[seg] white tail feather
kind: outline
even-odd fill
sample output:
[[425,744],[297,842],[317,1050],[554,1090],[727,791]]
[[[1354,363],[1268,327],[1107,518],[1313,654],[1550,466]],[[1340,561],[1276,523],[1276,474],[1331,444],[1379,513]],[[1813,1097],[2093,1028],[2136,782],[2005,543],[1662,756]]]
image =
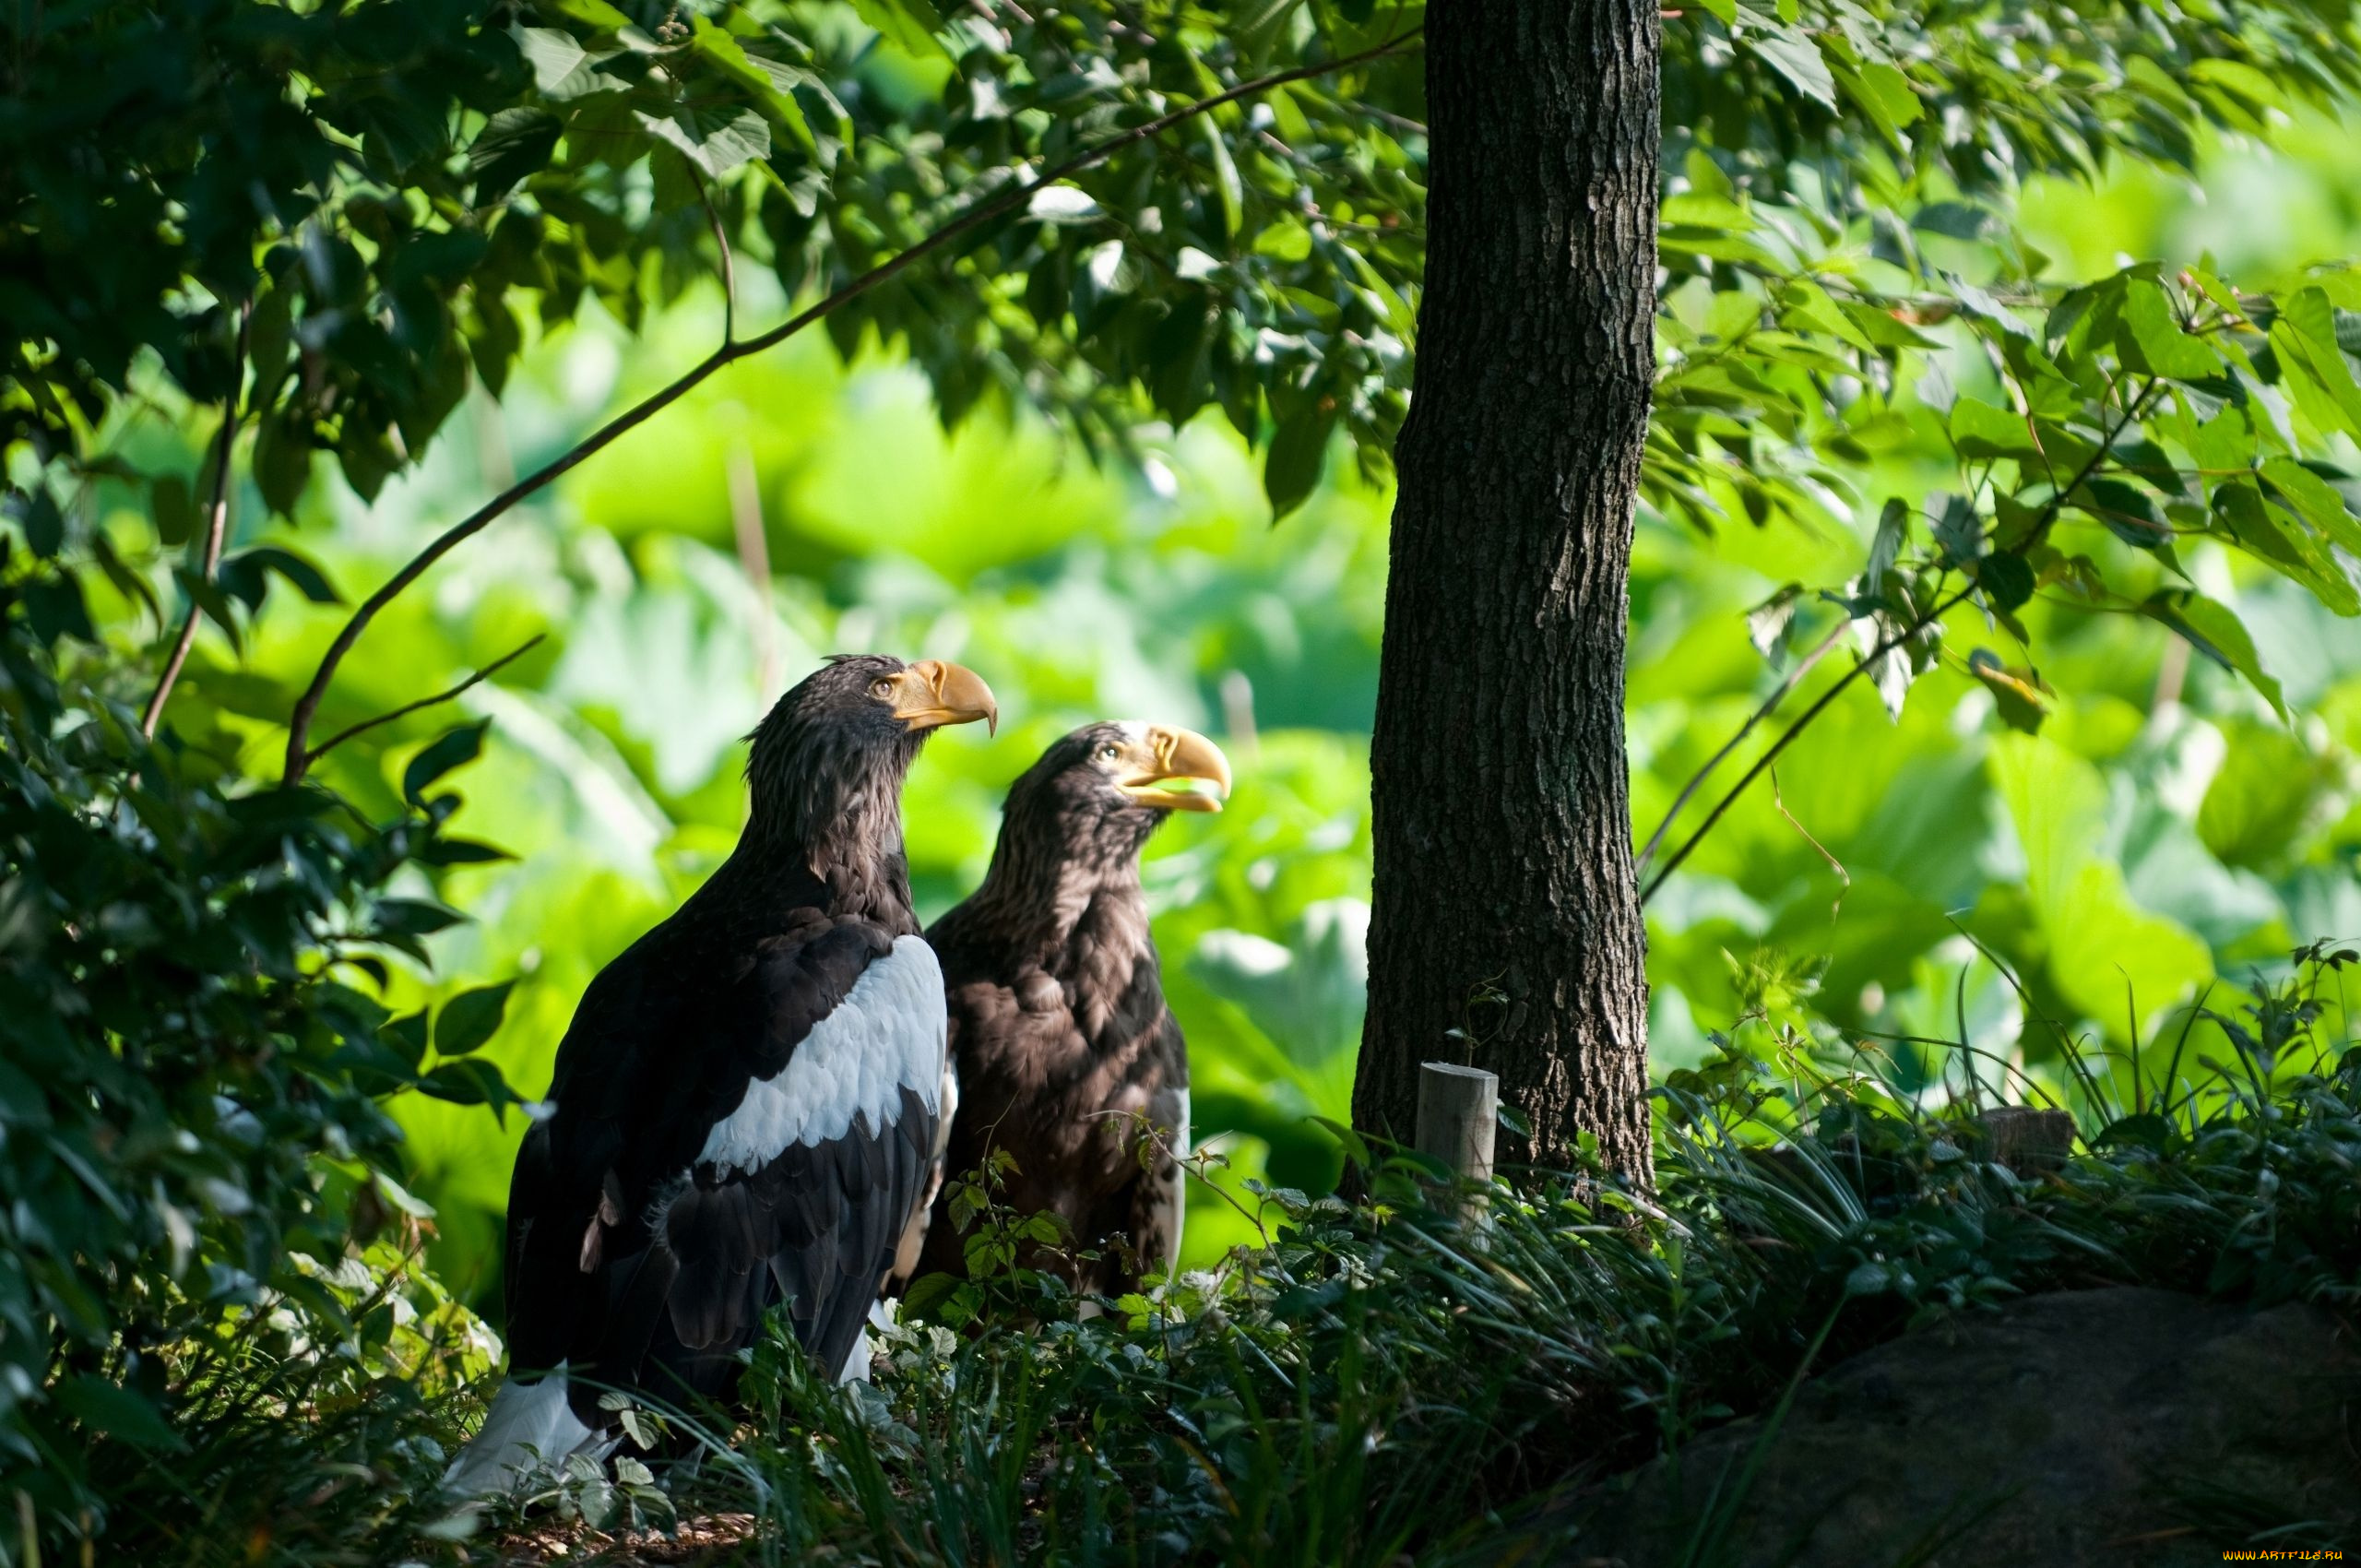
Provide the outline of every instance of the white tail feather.
[[598,1453],[612,1446],[612,1440],[582,1422],[570,1408],[566,1370],[563,1365],[529,1384],[504,1380],[492,1402],[483,1424],[445,1474],[445,1489],[478,1498],[514,1491],[528,1476],[561,1466],[573,1453]]

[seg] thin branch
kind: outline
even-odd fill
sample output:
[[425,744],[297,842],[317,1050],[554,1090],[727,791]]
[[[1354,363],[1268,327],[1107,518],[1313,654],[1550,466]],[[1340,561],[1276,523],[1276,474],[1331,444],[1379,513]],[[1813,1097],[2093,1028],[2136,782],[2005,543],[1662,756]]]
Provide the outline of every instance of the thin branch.
[[725,349],[735,341],[735,308],[734,257],[725,227],[705,176],[692,165],[690,171],[695,183],[718,251],[720,279],[724,291],[725,315],[722,339]]
[[1850,624],[1849,619],[1841,622],[1791,670],[1769,696],[1752,712],[1739,729],[1688,781],[1641,852],[1635,863],[1635,875],[1644,874],[1655,852],[1675,820],[1708,778],[1732,754],[1761,721],[1769,716],[1794,688],[1838,642]]
[[1840,916],[1842,900],[1850,888],[1852,880],[1845,865],[1813,836],[1785,804],[1774,767],[1769,771],[1774,807],[1779,814],[1828,864],[1840,882],[1839,893],[1832,907],[1832,922]]
[[[1971,596],[1978,585],[1973,582],[1900,631],[1882,640],[1807,709],[1716,804],[1704,821],[1643,888],[1640,899],[1643,905],[1691,852],[1737,799],[1850,683],[1873,667],[1877,661]],[[2067,486],[2057,490],[2027,538],[2037,539],[2055,519],[2069,496],[2094,473],[2124,430],[2135,422],[2157,386],[2159,378],[2151,376],[2124,410],[2122,415]]]
[[[250,297],[241,303],[231,366],[232,385],[224,401],[223,419],[216,453],[213,483],[208,509],[208,527],[201,569],[201,581],[213,578],[225,541],[232,450],[242,414],[242,397],[249,344],[253,303]],[[193,595],[172,649],[142,716],[143,735],[152,740],[165,707],[192,648],[201,611]]]
[[334,671],[377,614],[445,554],[506,512],[677,400],[729,364],[775,347],[967,233],[1024,206],[1035,191],[1096,166],[1121,150],[1217,108],[1289,83],[1323,75],[1399,52],[1419,35],[1423,23],[1394,38],[1359,53],[1259,77],[1147,121],[1051,168],[1032,184],[1013,184],[935,230],[908,249],[848,281],[817,303],[760,335],[720,347],[681,376],[614,418],[571,448],[503,492],[431,542],[359,606],[325,653],[314,678],[291,710],[283,783],[299,782],[309,764],[304,740]]
[[368,731],[387,725],[420,710],[455,699],[480,683],[545,640],[546,634],[537,634],[507,654],[476,671],[466,679],[446,690],[350,726],[308,752],[303,759],[306,766],[346,742]]
[[1774,763],[1781,753],[1851,683],[1884,658],[1970,596],[1975,588],[1973,583],[1876,645],[1864,658],[1830,686],[1800,717],[1787,727],[1769,749],[1714,806],[1705,819],[1648,883],[1641,895],[1643,905],[1679,867],[1748,787]]

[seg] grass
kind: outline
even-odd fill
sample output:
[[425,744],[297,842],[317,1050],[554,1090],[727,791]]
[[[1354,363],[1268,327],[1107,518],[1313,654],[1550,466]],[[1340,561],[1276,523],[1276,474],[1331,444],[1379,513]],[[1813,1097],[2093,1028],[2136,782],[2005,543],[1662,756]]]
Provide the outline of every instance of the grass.
[[[726,1519],[731,1561],[941,1565],[1335,1564],[1351,1568],[1490,1562],[1535,1543],[1533,1500],[1571,1480],[1628,1467],[1794,1390],[1802,1376],[1939,1314],[1980,1310],[2030,1291],[2135,1283],[2265,1304],[2301,1299],[2349,1311],[2361,1293],[2361,1052],[2316,1036],[2349,955],[2315,949],[2235,1014],[2201,1004],[2131,1059],[2106,1060],[2065,1039],[2046,1077],[2079,1122],[2079,1148],[2055,1175],[2032,1182],[1982,1159],[1975,1110],[1994,1099],[1992,1064],[1960,1072],[1961,1094],[1903,1093],[1902,1042],[1864,1054],[1751,1019],[1714,1062],[1661,1089],[1657,1191],[1636,1194],[1596,1170],[1523,1173],[1495,1189],[1482,1241],[1434,1211],[1410,1163],[1382,1165],[1368,1205],[1266,1193],[1270,1242],[1087,1318],[1052,1277],[1010,1270],[990,1280],[970,1324],[909,1323],[892,1336],[873,1385],[844,1392],[813,1381],[791,1347],[766,1341],[749,1365],[744,1418],[637,1408],[624,1457],[553,1478],[530,1511],[451,1515],[431,1491],[463,1410],[421,1388],[418,1362],[307,1393],[284,1356],[214,1368],[214,1414],[180,1454],[148,1453],[113,1472],[126,1501],[102,1524],[112,1561],[476,1563],[551,1556],[663,1559],[705,1537],[665,1538],[678,1523]],[[1690,1561],[1714,1562],[1750,1478],[1741,1466],[1691,1539]],[[2213,1527],[2283,1545],[2308,1528],[2211,1499]]]

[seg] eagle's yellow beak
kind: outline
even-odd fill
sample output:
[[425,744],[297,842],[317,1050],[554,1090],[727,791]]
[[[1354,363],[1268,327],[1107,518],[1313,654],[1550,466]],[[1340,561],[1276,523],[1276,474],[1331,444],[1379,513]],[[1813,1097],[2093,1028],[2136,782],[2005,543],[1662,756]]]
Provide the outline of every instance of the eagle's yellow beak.
[[990,731],[996,732],[997,704],[988,685],[971,671],[951,661],[928,659],[916,661],[898,674],[884,679],[892,687],[893,713],[910,730],[917,731],[984,719]]
[[[1216,813],[1231,789],[1231,772],[1225,755],[1212,741],[1193,731],[1172,726],[1151,725],[1121,749],[1117,787],[1134,802],[1158,808]],[[1210,785],[1217,793],[1162,788],[1172,783]]]

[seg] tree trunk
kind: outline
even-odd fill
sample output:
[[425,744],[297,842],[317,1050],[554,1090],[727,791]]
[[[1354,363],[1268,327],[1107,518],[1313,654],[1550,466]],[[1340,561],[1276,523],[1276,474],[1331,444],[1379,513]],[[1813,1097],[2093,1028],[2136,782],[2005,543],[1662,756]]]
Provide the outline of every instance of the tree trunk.
[[1413,1130],[1419,1062],[1442,1058],[1493,1070],[1532,1135],[1504,1141],[1503,1162],[1561,1160],[1587,1132],[1610,1165],[1645,1180],[1650,1170],[1646,1104],[1644,932],[1633,874],[1622,722],[1629,552],[1652,380],[1659,116],[1659,28],[1655,0],[1457,0],[1430,9],[1426,42],[1430,147],[1430,243],[1411,412],[1402,434],[1373,757],[1375,885],[1368,1016],[1355,1093],[1357,1123],[1406,1140]]

